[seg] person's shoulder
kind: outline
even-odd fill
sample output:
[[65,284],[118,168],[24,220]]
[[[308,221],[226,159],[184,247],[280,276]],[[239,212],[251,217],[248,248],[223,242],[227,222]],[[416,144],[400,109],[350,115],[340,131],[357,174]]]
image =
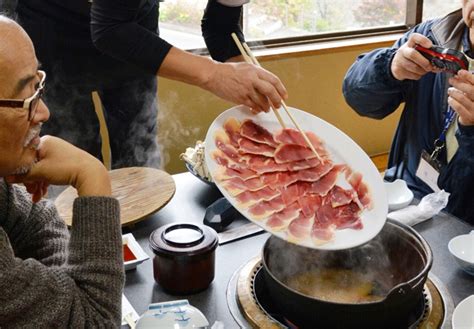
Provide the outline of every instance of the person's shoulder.
[[418,33],[425,34],[429,33],[431,31],[433,27],[439,25],[442,21],[444,17],[436,18],[425,21],[417,25],[414,30]]
[[249,2],[249,0],[217,0],[217,2],[223,5],[230,7],[238,7],[243,5]]
[[416,26],[417,28],[422,29],[430,29],[434,26],[439,26],[439,25],[448,27],[453,26],[459,23],[460,20],[462,20],[462,13],[461,9],[458,9],[446,15],[445,16],[432,18],[422,22]]

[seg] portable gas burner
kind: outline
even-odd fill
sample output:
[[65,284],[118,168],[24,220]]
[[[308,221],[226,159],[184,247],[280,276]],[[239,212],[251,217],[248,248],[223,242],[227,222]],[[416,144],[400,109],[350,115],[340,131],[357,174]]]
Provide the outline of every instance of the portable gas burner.
[[[245,264],[235,272],[228,284],[227,293],[227,300],[228,306],[232,315],[241,328],[280,328],[297,329],[278,309],[278,305],[274,305],[273,301],[269,299],[263,279],[262,263],[260,257],[255,257]],[[433,275],[429,275],[423,290],[423,297],[420,302],[412,312],[406,322],[407,324],[406,328],[413,329],[444,328],[451,320],[453,308],[453,301],[446,287]]]

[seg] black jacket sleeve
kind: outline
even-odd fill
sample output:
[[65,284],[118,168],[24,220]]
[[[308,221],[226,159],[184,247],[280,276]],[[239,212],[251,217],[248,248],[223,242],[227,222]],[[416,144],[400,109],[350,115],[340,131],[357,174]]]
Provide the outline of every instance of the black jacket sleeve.
[[93,43],[97,49],[106,54],[117,59],[134,64],[153,74],[156,74],[161,64],[172,46],[164,40],[159,37],[157,33],[158,15],[158,8],[153,1],[127,0],[94,0],[91,7],[91,35]]
[[235,32],[241,42],[245,41],[241,26],[242,6],[234,7],[228,7],[218,3],[216,0],[209,0],[208,4],[205,10],[201,25],[203,37],[204,37],[206,45],[213,59],[223,62],[232,57],[240,55],[240,51],[235,44],[231,36],[231,33]]

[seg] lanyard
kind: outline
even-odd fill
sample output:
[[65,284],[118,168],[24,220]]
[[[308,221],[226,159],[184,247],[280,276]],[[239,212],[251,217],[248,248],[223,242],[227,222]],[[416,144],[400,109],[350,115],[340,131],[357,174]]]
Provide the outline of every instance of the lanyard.
[[[455,112],[449,104],[445,116],[443,129],[440,134],[438,138],[434,142],[434,150],[431,154],[430,157],[434,162],[439,163],[438,158],[440,151],[445,147],[446,143],[446,133],[456,117]],[[465,55],[469,62],[469,71],[471,71],[471,66],[474,65],[474,61],[470,57],[465,54]],[[457,49],[462,52],[462,40]]]
[[456,117],[455,112],[449,105],[445,116],[443,129],[440,134],[438,138],[434,141],[434,150],[431,154],[431,156],[430,156],[432,160],[437,161],[437,159],[441,150],[445,147],[446,137],[446,133]]

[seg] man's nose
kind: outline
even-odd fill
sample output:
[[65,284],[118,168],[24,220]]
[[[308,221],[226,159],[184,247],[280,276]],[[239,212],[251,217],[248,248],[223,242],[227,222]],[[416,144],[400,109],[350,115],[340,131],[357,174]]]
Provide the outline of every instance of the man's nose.
[[45,122],[49,119],[50,113],[48,108],[44,102],[42,101],[44,100],[40,100],[38,107],[35,114],[32,119],[33,123]]

